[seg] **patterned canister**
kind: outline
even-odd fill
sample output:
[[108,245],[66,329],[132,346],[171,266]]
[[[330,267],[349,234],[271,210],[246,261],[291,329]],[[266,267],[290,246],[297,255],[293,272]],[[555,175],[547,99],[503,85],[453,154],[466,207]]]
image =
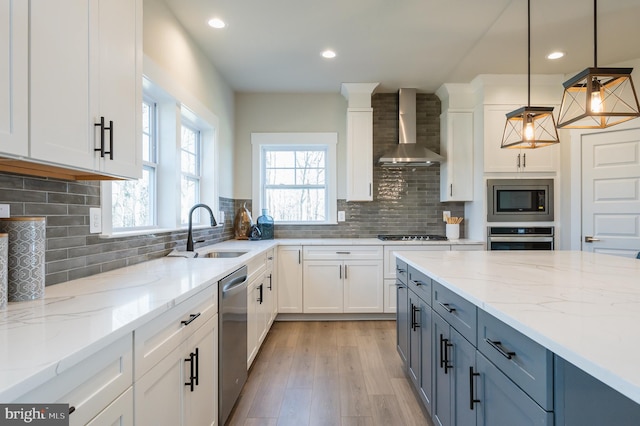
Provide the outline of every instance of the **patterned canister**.
[[4,233],[0,233],[0,309],[6,307],[8,299],[8,279],[7,281],[8,273],[7,267],[8,261],[7,257],[8,255],[8,234]]
[[45,277],[45,250],[46,234],[45,217],[14,217],[0,219],[0,231],[8,234],[9,243],[8,248],[8,302],[32,300],[44,297]]

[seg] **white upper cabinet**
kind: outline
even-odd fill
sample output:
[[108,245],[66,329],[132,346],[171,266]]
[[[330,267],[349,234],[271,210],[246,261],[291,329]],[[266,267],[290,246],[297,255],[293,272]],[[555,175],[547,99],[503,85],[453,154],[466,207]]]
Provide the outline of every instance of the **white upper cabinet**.
[[441,155],[445,156],[446,160],[440,167],[441,180],[440,201],[473,201],[473,114],[469,112],[449,112],[441,114]]
[[506,114],[522,106],[514,104],[510,105],[484,105],[484,172],[556,172],[558,167],[559,144],[536,149],[502,149],[501,145],[506,119]]
[[347,201],[373,201],[373,110],[371,106],[371,94],[379,83],[343,83],[341,91],[344,97],[348,100],[347,119],[347,165],[346,169],[347,175]]
[[473,107],[474,101],[473,92],[468,84],[456,84],[446,83],[435,92],[441,101],[440,132],[440,153],[445,157],[445,161],[440,164],[440,202],[455,201],[473,201],[473,167],[474,127]]
[[28,156],[28,2],[21,0],[0,0],[0,55],[1,59],[0,64],[0,152],[20,156]]
[[[142,0],[64,0],[53,2],[49,0],[32,0],[30,11],[30,98],[31,158],[45,162],[94,171],[120,177],[137,178],[141,176],[141,51]],[[103,117],[106,129],[96,126]]]

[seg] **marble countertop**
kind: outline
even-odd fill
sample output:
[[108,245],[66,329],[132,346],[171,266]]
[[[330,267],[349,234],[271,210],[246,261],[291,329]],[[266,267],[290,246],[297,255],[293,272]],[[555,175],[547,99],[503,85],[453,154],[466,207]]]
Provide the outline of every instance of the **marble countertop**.
[[250,250],[247,254],[236,258],[222,259],[167,257],[56,285],[45,287],[45,298],[33,301],[12,303],[0,311],[0,402],[10,401],[61,373],[81,360],[105,347],[156,316],[218,281],[258,254],[278,243],[272,241],[232,241],[204,247],[196,251],[203,253],[217,249]]
[[377,238],[298,238],[294,239],[278,239],[279,245],[384,245],[391,245],[395,246],[400,245],[483,245],[484,242],[475,240],[463,239],[439,241],[382,241]]
[[469,251],[403,252],[395,252],[402,259],[497,318],[636,402],[640,404],[640,365],[638,356],[640,346],[640,260],[585,252],[563,251]]

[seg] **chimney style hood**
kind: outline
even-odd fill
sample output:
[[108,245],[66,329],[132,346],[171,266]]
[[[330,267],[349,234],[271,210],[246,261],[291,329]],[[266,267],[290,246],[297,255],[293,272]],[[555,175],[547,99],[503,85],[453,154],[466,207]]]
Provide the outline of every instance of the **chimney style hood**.
[[399,144],[393,149],[385,154],[379,159],[379,163],[383,166],[429,166],[445,161],[444,157],[416,143],[416,89],[399,89]]

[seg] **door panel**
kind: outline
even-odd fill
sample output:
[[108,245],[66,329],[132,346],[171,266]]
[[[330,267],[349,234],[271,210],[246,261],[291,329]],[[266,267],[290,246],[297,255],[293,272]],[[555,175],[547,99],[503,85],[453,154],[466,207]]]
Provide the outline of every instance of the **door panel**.
[[[619,131],[611,131],[582,135],[582,171],[583,175],[582,200],[582,250],[587,251],[631,257],[635,257],[640,250],[640,129],[630,129]],[[592,237],[597,241],[585,242],[585,237]]]

